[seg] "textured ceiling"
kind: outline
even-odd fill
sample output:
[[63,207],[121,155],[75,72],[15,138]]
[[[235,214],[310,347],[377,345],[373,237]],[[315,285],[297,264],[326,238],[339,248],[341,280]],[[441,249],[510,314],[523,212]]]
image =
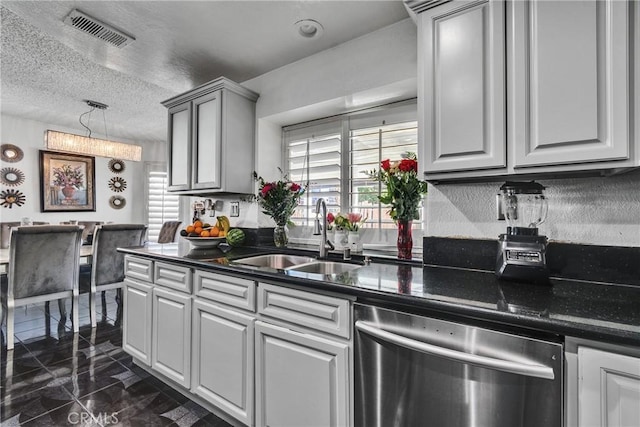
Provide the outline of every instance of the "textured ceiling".
[[[82,100],[90,99],[109,105],[106,115],[108,137],[151,142],[163,141],[166,137],[166,109],[159,104],[164,100],[220,76],[241,82],[409,17],[401,1],[362,0],[358,1],[235,1],[1,1],[1,85],[0,106],[2,113],[82,130],[77,118],[90,109]],[[65,25],[62,20],[75,8],[132,35],[137,41],[120,49]],[[317,40],[308,40],[296,35],[293,24],[299,19],[315,19],[324,25],[324,34]],[[89,125],[94,132],[104,135],[104,122],[101,111],[91,114]]]

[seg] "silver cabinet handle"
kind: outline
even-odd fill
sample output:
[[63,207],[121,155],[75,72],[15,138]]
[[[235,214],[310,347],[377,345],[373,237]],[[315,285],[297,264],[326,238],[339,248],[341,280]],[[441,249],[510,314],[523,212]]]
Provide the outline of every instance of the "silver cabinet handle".
[[445,348],[404,337],[381,329],[365,321],[355,321],[355,328],[363,332],[386,341],[406,348],[424,353],[442,357],[452,360],[477,366],[521,375],[553,380],[555,376],[552,368],[543,365],[533,364],[526,364],[512,361],[477,355]]

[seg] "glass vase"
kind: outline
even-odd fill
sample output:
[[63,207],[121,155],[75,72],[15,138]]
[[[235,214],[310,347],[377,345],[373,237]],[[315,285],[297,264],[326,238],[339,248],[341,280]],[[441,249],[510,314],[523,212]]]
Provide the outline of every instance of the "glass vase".
[[409,260],[412,259],[412,248],[413,244],[412,237],[412,220],[397,220],[398,231],[397,244],[398,256],[397,254],[398,259],[405,259]]
[[274,229],[274,243],[276,247],[284,247],[288,244],[288,240],[287,231],[286,225],[276,225]]

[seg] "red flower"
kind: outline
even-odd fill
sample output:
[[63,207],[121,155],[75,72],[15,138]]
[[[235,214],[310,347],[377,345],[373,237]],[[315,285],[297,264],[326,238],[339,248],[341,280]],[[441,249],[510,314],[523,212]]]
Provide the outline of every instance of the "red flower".
[[402,159],[399,164],[398,167],[401,171],[405,172],[416,171],[417,173],[417,164],[416,160],[410,159]]
[[381,161],[381,168],[386,171],[389,171],[390,167],[390,160],[388,159]]
[[327,221],[329,224],[334,222],[335,218],[334,214],[330,212],[327,215]]
[[300,185],[299,185],[296,183],[291,183],[290,191],[291,190],[293,192],[298,192],[300,189]]
[[266,183],[261,190],[261,193],[263,197],[265,197],[269,191],[273,188],[273,184],[271,183]]

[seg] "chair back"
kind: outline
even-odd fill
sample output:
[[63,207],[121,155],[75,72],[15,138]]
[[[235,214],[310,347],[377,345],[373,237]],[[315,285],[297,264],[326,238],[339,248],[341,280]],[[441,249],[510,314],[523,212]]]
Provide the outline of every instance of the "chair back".
[[20,299],[72,290],[78,287],[78,279],[82,228],[78,226],[66,225],[41,225],[37,226],[25,226],[15,228],[11,234],[10,253],[10,260],[8,272],[8,298],[13,299]]
[[117,251],[118,247],[133,247],[143,245],[146,232],[147,226],[143,224],[104,224],[96,227],[93,240],[92,271],[92,287],[120,282],[124,281],[124,254]]
[[167,221],[163,223],[163,224],[160,230],[158,238],[157,243],[170,243],[175,241],[176,236],[178,229],[182,223],[182,221]]
[[[0,222],[0,248],[4,249],[9,248],[10,243],[11,229],[14,227],[20,226],[22,222],[16,221],[18,222]],[[48,222],[33,222],[33,225],[44,225],[48,224]]]

